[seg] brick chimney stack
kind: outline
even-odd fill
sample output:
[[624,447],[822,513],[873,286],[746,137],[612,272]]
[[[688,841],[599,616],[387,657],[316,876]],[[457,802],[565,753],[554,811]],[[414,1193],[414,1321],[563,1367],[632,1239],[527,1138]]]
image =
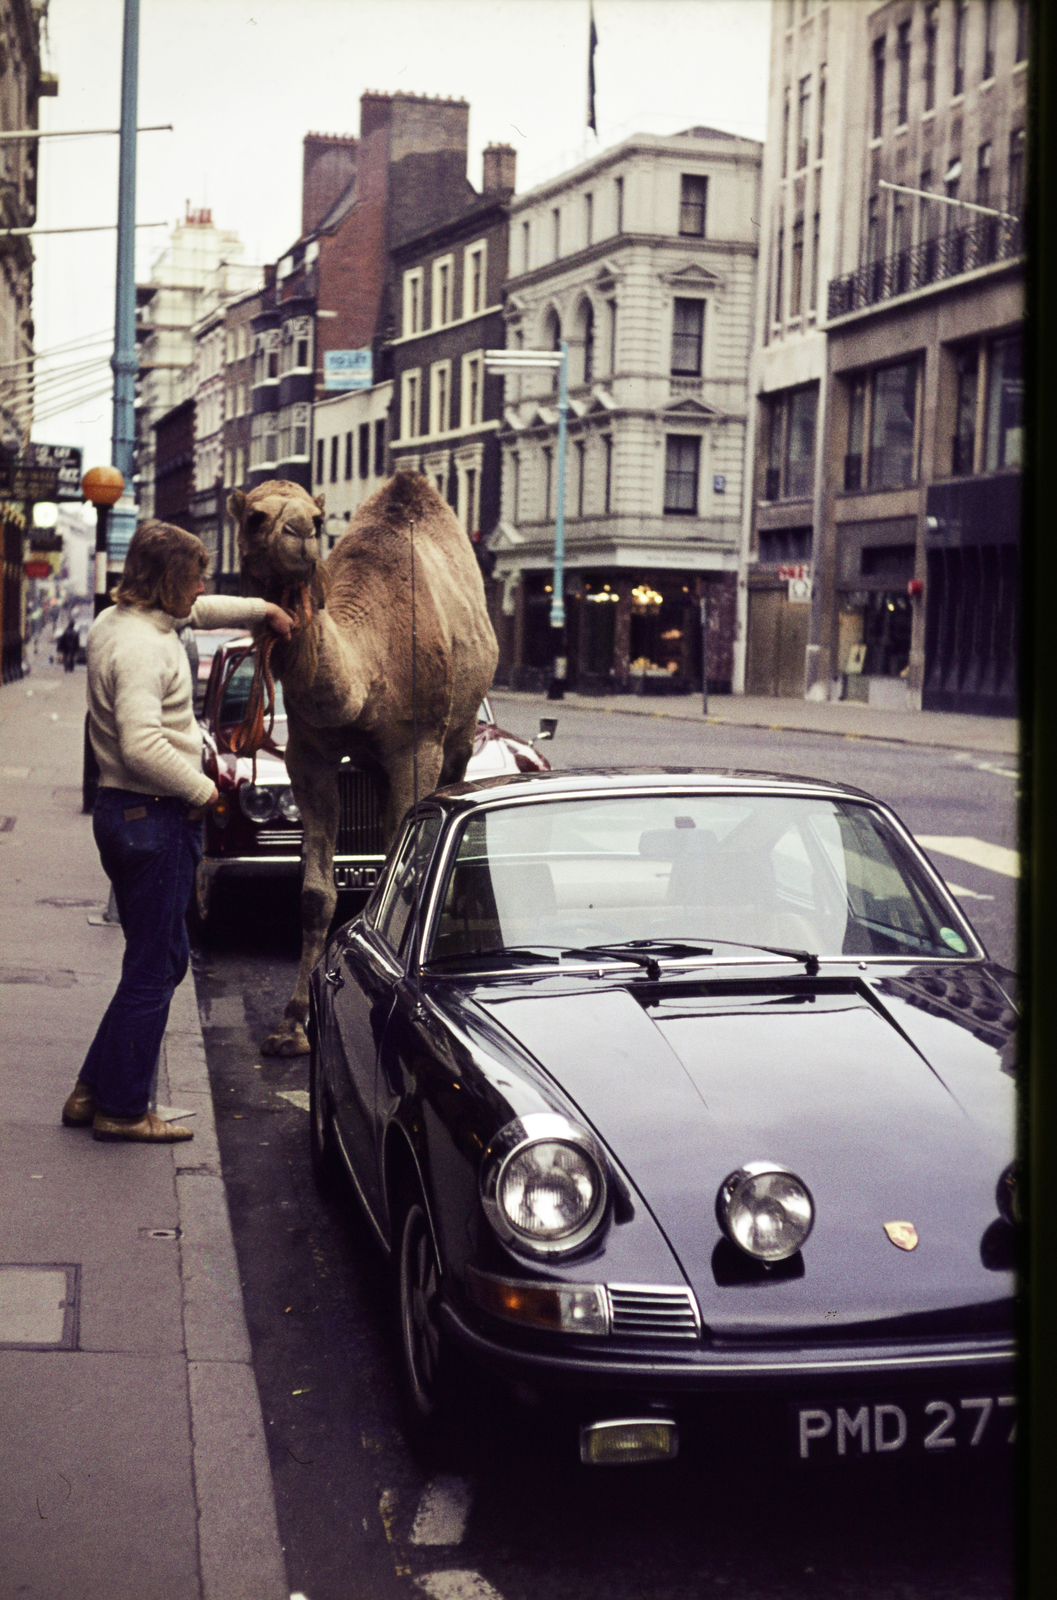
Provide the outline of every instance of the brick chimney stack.
[[358,141],[355,136],[307,133],[303,143],[302,236],[313,232],[333,205],[347,190],[356,177]]
[[488,144],[483,153],[482,194],[513,193],[515,188],[516,170],[516,150],[508,144]]

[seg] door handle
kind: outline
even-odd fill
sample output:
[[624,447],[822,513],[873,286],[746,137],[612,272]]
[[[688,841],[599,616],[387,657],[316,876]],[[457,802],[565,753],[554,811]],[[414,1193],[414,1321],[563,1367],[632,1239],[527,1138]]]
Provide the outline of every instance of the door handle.
[[344,980],[340,972],[336,967],[325,971],[324,976],[325,980],[330,986],[336,990],[340,989],[344,984]]

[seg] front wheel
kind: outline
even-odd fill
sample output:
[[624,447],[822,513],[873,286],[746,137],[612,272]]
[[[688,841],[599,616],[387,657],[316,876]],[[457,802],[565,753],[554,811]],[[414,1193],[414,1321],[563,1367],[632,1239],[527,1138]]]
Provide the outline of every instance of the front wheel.
[[452,1415],[455,1395],[452,1351],[439,1321],[441,1273],[429,1220],[422,1200],[417,1195],[406,1204],[398,1231],[395,1292],[399,1337],[399,1373],[409,1442],[418,1453],[433,1460],[450,1452]]
[[340,1160],[336,1144],[329,1096],[323,1076],[318,1035],[318,1025],[313,1017],[308,1030],[310,1042],[309,1079],[309,1127],[310,1157],[313,1177],[320,1194],[327,1199],[333,1198],[337,1190],[340,1174]]

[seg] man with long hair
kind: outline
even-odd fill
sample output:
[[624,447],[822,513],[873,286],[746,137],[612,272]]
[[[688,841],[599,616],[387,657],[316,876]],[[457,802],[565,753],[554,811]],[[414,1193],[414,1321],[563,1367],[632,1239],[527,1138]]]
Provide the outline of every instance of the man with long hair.
[[149,520],[132,537],[114,604],[95,619],[87,643],[89,728],[101,774],[92,829],[104,868],[113,886],[126,944],[120,981],[61,1114],[66,1126],[92,1126],[95,1139],[171,1143],[192,1138],[191,1129],[164,1121],[149,1109],[150,1086],[174,990],[186,974],[190,953],[184,917],[201,849],[201,818],[218,793],[201,766],[202,735],[193,713],[193,686],[187,654],[178,639],[181,625],[204,628],[267,624],[286,637],[293,619],[277,605],[262,600],[203,595],[209,556],[200,540],[186,530]]

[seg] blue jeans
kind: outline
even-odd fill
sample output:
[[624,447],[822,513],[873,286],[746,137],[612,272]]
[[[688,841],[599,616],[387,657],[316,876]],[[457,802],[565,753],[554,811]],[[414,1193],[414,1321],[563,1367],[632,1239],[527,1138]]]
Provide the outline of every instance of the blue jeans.
[[163,1037],[173,992],[186,974],[190,954],[185,915],[201,848],[202,826],[187,819],[188,805],[175,798],[156,799],[133,792],[104,787],[98,790],[92,827],[104,869],[112,883],[126,943],[121,978],[80,1071],[79,1078],[95,1090],[97,1109],[110,1116],[139,1117],[147,1110],[154,1067]]

